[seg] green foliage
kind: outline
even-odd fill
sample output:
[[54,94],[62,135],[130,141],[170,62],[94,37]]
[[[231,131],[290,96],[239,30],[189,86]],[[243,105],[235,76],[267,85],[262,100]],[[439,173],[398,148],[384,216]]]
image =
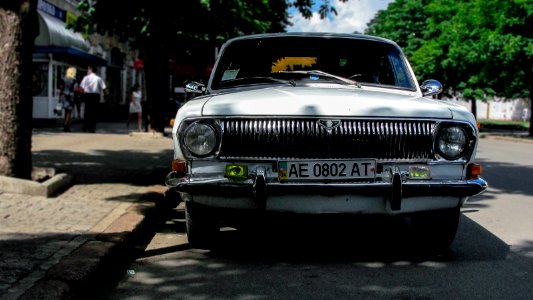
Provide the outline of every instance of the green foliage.
[[205,0],[191,1],[171,1],[163,3],[157,1],[135,0],[92,1],[88,0],[83,0],[77,5],[83,12],[73,28],[80,31],[87,26],[91,33],[109,34],[138,42],[142,42],[147,39],[168,45],[173,45],[173,40],[194,39],[204,40],[211,39],[223,39],[247,33],[253,33],[266,32],[273,29],[280,30],[287,24],[288,17],[286,12],[287,4],[283,0],[271,1],[262,0],[244,1]]
[[512,130],[526,130],[530,127],[529,122],[525,121],[515,121],[499,120],[495,120],[479,119],[480,128],[485,129],[489,129]]
[[533,0],[397,0],[389,4],[388,10],[380,11],[370,23],[366,33],[391,38],[404,48],[406,54],[409,58],[417,75],[422,78],[433,78],[443,81],[447,94],[461,96],[467,99],[487,99],[493,96],[508,98],[530,98],[533,82],[533,38],[531,28],[533,21]]
[[[122,0],[104,1],[80,0],[78,7],[82,13],[74,24],[68,25],[77,31],[89,34],[95,33],[112,35],[129,42],[132,47],[140,49],[142,53],[147,53],[148,48],[158,47],[166,52],[192,60],[205,60],[205,58],[193,57],[197,53],[203,52],[216,46],[220,46],[224,41],[232,37],[248,34],[271,32],[283,32],[289,24],[288,7],[294,7],[301,12],[304,17],[311,17],[314,1],[310,0],[207,0],[169,1],[165,2],[145,0]],[[322,0],[319,12],[323,18],[331,14],[336,14],[336,9],[331,5],[330,0]]]
[[[311,0],[232,0],[209,0],[169,1],[162,3],[158,1],[140,0],[123,0],[103,1],[81,0],[77,6],[83,13],[72,27],[76,30],[91,33],[109,34],[136,41],[140,41],[148,37],[158,36],[162,39],[157,41],[168,44],[167,40],[199,39],[213,43],[215,39],[220,42],[232,37],[247,34],[284,31],[286,26],[290,25],[288,14],[288,7],[295,7],[305,17],[309,19],[312,15],[311,8],[315,2]],[[322,0],[319,10],[320,17],[325,18],[332,14],[337,15],[336,7],[332,6],[330,0]],[[349,0],[339,0],[344,3]]]
[[[109,34],[129,42],[130,46],[140,50],[140,55],[144,59],[147,91],[150,96],[148,101],[153,102],[152,119],[157,130],[163,130],[162,121],[163,99],[168,99],[168,59],[187,61],[200,69],[212,65],[213,49],[228,39],[245,34],[272,32],[282,32],[289,23],[288,8],[292,6],[299,10],[306,18],[311,16],[312,0],[195,0],[179,1],[127,0],[98,1],[90,0],[81,0],[78,5],[82,14],[72,26],[77,31],[89,33]],[[336,12],[329,0],[322,0],[323,4],[320,10],[321,16],[325,17]]]
[[[323,1],[319,8],[318,12],[321,19],[327,18],[330,14],[337,15],[337,11],[335,7],[330,4],[330,0],[323,0]],[[340,0],[340,2],[346,2],[349,0]]]
[[424,8],[427,1],[423,0],[398,0],[390,3],[387,9],[379,11],[373,19],[368,23],[368,27],[365,34],[375,35],[391,39],[398,43],[399,46],[403,48],[406,53],[411,53],[423,44],[427,18],[424,11]]

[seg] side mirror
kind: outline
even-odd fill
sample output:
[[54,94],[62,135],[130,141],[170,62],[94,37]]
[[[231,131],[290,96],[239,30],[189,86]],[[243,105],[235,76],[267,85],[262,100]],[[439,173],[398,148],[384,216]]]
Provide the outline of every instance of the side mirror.
[[441,83],[440,82],[436,80],[431,79],[429,80],[425,80],[420,87],[424,96],[429,96],[436,95],[442,92],[443,88]]
[[186,92],[196,94],[201,94],[205,93],[206,89],[206,88],[205,84],[199,82],[191,81],[185,83],[184,88]]

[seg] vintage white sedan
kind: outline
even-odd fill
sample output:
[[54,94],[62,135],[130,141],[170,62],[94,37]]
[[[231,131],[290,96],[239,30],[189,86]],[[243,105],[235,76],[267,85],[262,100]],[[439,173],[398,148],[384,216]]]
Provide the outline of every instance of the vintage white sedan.
[[174,158],[171,171],[166,178],[166,186],[185,202],[188,240],[195,247],[209,247],[229,215],[254,215],[258,212],[308,214],[372,214],[408,217],[423,243],[442,247],[448,247],[454,239],[457,230],[461,207],[468,198],[484,191],[488,184],[480,177],[481,166],[474,162],[479,135],[474,116],[462,106],[429,97],[441,93],[442,87],[438,81],[426,80],[420,86],[403,52],[393,41],[367,35],[311,33],[278,33],[244,36],[228,40],[222,48],[207,85],[190,81],[185,89],[199,95],[178,109],[173,128]]

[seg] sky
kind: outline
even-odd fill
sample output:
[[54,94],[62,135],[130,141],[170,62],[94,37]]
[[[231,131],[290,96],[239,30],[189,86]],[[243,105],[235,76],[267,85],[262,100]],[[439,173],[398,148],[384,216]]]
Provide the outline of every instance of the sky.
[[314,0],[315,4],[313,8],[314,14],[311,19],[304,19],[299,13],[293,9],[289,10],[291,17],[290,21],[294,25],[286,28],[287,32],[324,32],[347,33],[352,33],[356,31],[362,33],[364,32],[367,23],[374,17],[378,10],[386,9],[388,4],[394,0],[349,0],[343,3],[336,0],[332,0],[331,3],[336,9],[338,14],[326,19],[321,19],[317,12],[322,0]]

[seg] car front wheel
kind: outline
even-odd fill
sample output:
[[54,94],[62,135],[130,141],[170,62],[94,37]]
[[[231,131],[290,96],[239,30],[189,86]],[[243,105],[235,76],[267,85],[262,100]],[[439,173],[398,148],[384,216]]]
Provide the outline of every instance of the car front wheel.
[[420,245],[429,247],[435,249],[446,249],[451,245],[454,239],[458,228],[460,213],[460,207],[455,208],[438,210],[434,211],[416,213],[410,216],[411,224],[414,235],[415,242]]
[[186,227],[189,244],[194,248],[207,249],[212,246],[220,229],[218,222],[215,216],[209,208],[190,201],[186,201],[185,205]]

